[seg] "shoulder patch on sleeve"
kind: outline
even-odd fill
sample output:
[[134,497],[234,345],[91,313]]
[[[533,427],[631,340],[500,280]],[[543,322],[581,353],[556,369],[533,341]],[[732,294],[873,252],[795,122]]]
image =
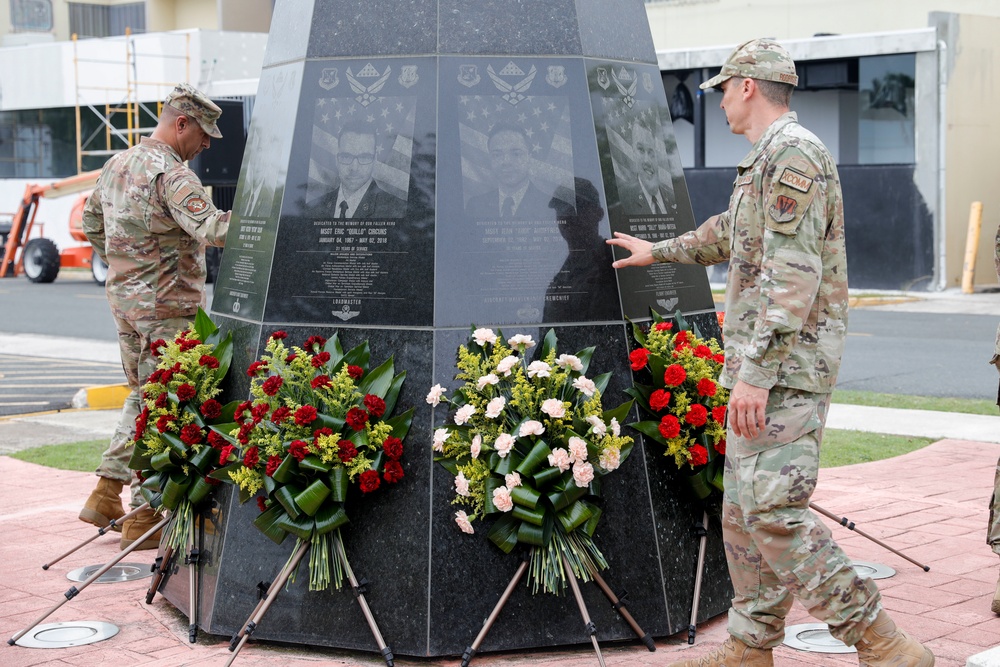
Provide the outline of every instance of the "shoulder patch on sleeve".
[[813,184],[813,180],[804,174],[796,170],[786,166],[783,171],[779,179],[779,182],[803,193],[808,193]]

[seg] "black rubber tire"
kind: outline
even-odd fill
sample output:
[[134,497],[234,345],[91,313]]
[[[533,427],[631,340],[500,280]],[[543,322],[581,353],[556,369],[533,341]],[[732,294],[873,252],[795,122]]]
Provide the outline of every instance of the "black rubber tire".
[[92,276],[97,285],[105,286],[108,273],[108,268],[97,253],[93,251],[91,260]]
[[52,240],[44,238],[36,238],[30,240],[25,247],[23,253],[23,265],[25,274],[32,283],[50,283],[54,281],[58,274],[60,266],[60,255],[57,247]]

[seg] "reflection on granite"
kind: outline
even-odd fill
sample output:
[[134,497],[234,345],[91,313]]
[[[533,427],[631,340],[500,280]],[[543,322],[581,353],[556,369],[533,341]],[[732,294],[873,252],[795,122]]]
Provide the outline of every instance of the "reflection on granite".
[[[356,574],[369,580],[367,601],[394,653],[415,656],[459,655],[472,641],[518,566],[518,556],[502,554],[481,534],[469,538],[455,527],[452,477],[433,461],[432,432],[448,415],[425,404],[426,391],[436,382],[454,388],[456,350],[468,337],[470,324],[501,325],[505,336],[527,332],[539,340],[554,325],[562,353],[596,345],[592,372],[612,372],[605,406],[621,403],[631,379],[627,317],[645,319],[651,307],[667,315],[680,307],[708,335],[719,335],[711,294],[701,266],[612,271],[608,239],[614,229],[661,239],[695,227],[642,2],[476,0],[278,0],[248,144],[212,315],[234,338],[233,370],[224,388],[226,400],[247,398],[250,384],[244,372],[274,330],[285,329],[291,345],[338,331],[345,349],[369,340],[373,363],[394,355],[397,370],[407,373],[397,412],[415,408],[404,459],[405,477],[396,486],[352,504],[344,541]],[[659,452],[638,440],[628,461],[604,482],[603,517],[595,537],[610,566],[602,575],[644,629],[658,637],[687,627],[698,542],[692,527],[699,515]],[[241,628],[257,602],[257,584],[273,580],[293,549],[294,538],[276,546],[250,524],[259,511],[227,487],[218,491],[216,523],[205,535],[199,613],[202,629],[227,636]],[[281,592],[255,633],[255,638],[375,651],[375,642],[349,590],[309,593],[305,566],[297,581]],[[533,595],[520,585],[481,648],[488,651],[588,642],[572,596]],[[716,520],[712,524],[700,607],[702,618],[723,612],[731,594]],[[637,640],[594,584],[582,590],[601,640]],[[652,136],[662,211],[646,210],[633,193],[644,166],[637,146]],[[164,597],[187,610],[187,570],[182,567],[164,587]]]

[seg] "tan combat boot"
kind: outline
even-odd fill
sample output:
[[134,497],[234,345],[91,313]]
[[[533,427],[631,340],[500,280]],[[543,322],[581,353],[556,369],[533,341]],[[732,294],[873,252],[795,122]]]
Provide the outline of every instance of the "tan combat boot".
[[936,662],[930,650],[898,628],[883,609],[874,621],[866,630],[862,637],[855,646],[858,652],[859,664],[863,667],[932,667]]
[[731,636],[717,649],[704,657],[673,663],[668,667],[773,667],[772,650],[752,647]]
[[[104,477],[99,477],[99,481],[96,487],[91,493],[79,515],[79,520],[101,527],[107,526],[111,520],[119,518],[125,514],[122,505],[120,496],[123,486],[123,482]],[[120,531],[121,527],[116,524],[115,529]]]
[[[126,520],[123,525],[120,546],[122,550],[126,549],[161,521],[161,517],[147,507],[133,517]],[[140,544],[135,550],[157,549],[162,533],[162,528]]]

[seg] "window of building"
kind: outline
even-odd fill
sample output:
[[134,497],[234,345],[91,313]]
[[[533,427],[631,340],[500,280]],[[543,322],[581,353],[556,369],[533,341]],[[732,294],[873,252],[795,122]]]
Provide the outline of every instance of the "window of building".
[[10,7],[12,28],[14,32],[50,32],[53,28],[53,20],[51,0],[11,0]]
[[[76,147],[75,108],[54,108],[49,109],[0,112],[0,178],[58,178],[76,174]],[[97,164],[88,168],[96,168],[102,165]]]
[[[800,122],[822,140],[840,165],[913,164],[915,160],[915,53],[859,57],[827,61],[807,61],[796,64],[800,80],[792,99],[791,109],[796,113]],[[664,83],[669,98],[675,87],[685,86],[693,98],[704,105],[703,164],[696,164],[696,149],[699,139],[698,128],[688,121],[678,120],[674,125],[684,167],[730,168],[739,162],[751,148],[745,137],[730,134],[724,111],[718,107],[722,96],[716,91],[700,92],[687,71],[666,73]],[[705,70],[703,77],[713,76],[718,70]]]
[[132,33],[142,33],[146,32],[145,2],[139,2],[117,5],[101,5],[73,2],[69,2],[70,31],[82,38],[89,37],[105,37],[125,34],[126,28],[130,28]]

